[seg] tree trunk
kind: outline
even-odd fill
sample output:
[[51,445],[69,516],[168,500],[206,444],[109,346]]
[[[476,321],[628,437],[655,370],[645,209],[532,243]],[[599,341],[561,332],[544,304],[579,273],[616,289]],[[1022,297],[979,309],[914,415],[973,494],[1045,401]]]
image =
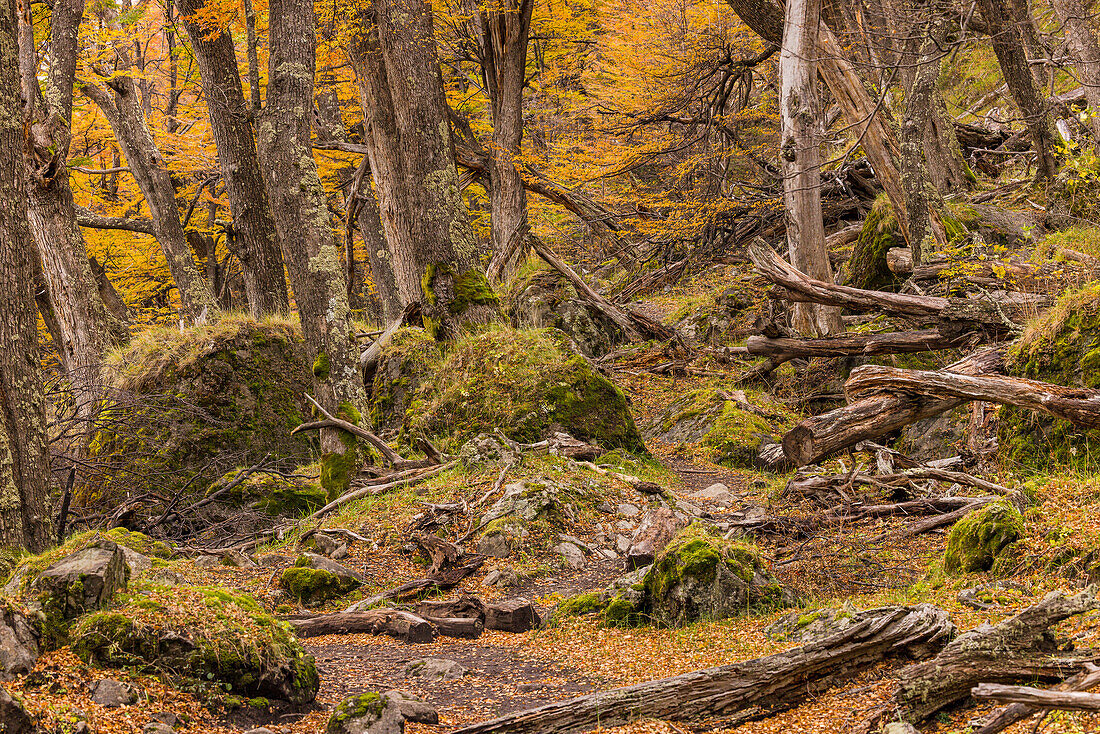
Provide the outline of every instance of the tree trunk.
[[[311,137],[316,37],[314,7],[310,0],[275,0],[270,7],[270,53],[266,108],[259,119],[258,146],[261,166],[293,290],[320,404],[354,424],[359,422],[365,394],[355,339],[352,331],[345,279],[311,145]],[[322,479],[331,500],[343,493],[359,468],[354,438],[328,428],[322,431]]]
[[[833,275],[826,247],[821,204],[820,151],[822,129],[815,86],[816,77],[817,32],[820,27],[820,0],[787,0],[780,62],[780,108],[781,130],[780,160],[783,177],[788,242],[791,264],[814,279],[831,282]],[[844,331],[839,307],[795,303],[791,324],[800,333],[826,336]]]
[[34,289],[36,257],[26,214],[23,117],[17,54],[18,34],[15,0],[0,0],[0,263],[0,300],[4,305],[0,318],[0,491],[0,546],[41,552],[51,540],[47,503],[50,474]]
[[[233,239],[238,245],[237,257],[241,263],[246,295],[253,316],[289,312],[289,300],[276,226],[259,166],[251,121],[256,113],[245,100],[232,38],[224,29],[211,33],[210,28],[195,21],[193,15],[204,7],[204,0],[177,0],[180,15],[189,37],[200,73],[219,165],[233,219]],[[252,95],[258,100],[258,84]]]
[[488,272],[499,281],[510,274],[527,251],[527,217],[526,194],[522,178],[516,162],[520,156],[524,124],[522,110],[529,30],[534,0],[510,0],[501,6],[479,6],[477,19],[480,62],[489,98],[493,124],[491,154],[489,164],[489,185],[492,257]]
[[406,302],[420,301],[424,327],[439,340],[454,338],[465,323],[485,323],[499,317],[499,304],[480,267],[473,234],[459,188],[454,149],[435,46],[430,9],[415,0],[382,0],[361,15],[359,31],[349,48],[359,80],[367,131],[367,144],[386,236],[392,253],[396,286]]
[[[162,155],[154,140],[146,120],[126,49],[115,47],[116,76],[105,82],[110,91],[92,84],[84,84],[81,91],[98,106],[108,121],[150,211],[155,236],[167,261],[168,268],[180,295],[181,311],[193,320],[206,312],[212,317],[217,307],[211,283],[207,282],[194,259],[181,222],[176,201],[176,191]],[[118,33],[123,32],[112,19],[108,21]]]
[[19,65],[24,101],[24,122],[30,133],[30,143],[24,148],[27,171],[27,215],[40,260],[42,273],[60,341],[55,345],[72,387],[80,416],[89,416],[100,393],[100,372],[103,355],[110,346],[128,339],[127,327],[111,317],[100,296],[76,219],[66,163],[71,136],[70,124],[78,49],[77,34],[84,10],[83,0],[61,0],[54,5],[50,17],[50,61],[41,82],[47,88],[43,94],[39,79],[40,64],[35,49],[28,1],[22,4],[19,19]]
[[990,34],[993,48],[998,60],[1003,76],[1024,119],[1037,157],[1038,177],[1051,178],[1056,174],[1057,166],[1052,150],[1056,137],[1044,99],[1031,73],[1022,40],[1004,0],[980,0],[979,5]]
[[1063,29],[1067,45],[1074,58],[1078,78],[1082,85],[1085,98],[1091,111],[1090,123],[1096,146],[1100,150],[1100,114],[1096,114],[1100,107],[1100,49],[1088,7],[1082,0],[1053,0],[1053,5]]

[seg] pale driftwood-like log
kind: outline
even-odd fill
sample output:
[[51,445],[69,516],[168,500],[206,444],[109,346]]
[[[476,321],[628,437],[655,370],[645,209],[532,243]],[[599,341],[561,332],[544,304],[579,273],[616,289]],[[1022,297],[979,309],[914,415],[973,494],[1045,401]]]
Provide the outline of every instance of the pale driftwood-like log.
[[378,337],[360,356],[360,367],[366,372],[370,373],[376,366],[386,345],[391,341],[393,336],[413,313],[419,308],[419,304],[411,304],[404,309],[401,315],[388,325]]
[[404,486],[416,483],[436,475],[457,465],[457,461],[453,461],[446,464],[429,468],[413,475],[402,474],[402,478],[381,484],[371,484],[351,491],[337,498],[308,516],[299,523],[315,520],[322,517],[342,505],[363,497],[377,495],[399,486]]
[[1050,628],[1061,621],[1098,608],[1095,586],[1076,595],[1067,596],[1061,592],[1054,592],[1020,613],[995,625],[983,625],[956,638],[933,659],[906,667],[898,672],[899,684],[890,708],[900,712],[904,720],[917,724],[945,709],[969,698],[971,688],[981,682],[1010,683],[1037,681],[1061,681],[1079,670],[1086,662],[1095,662],[1100,655],[1098,651],[1061,652],[1049,635]]
[[945,497],[927,498],[887,504],[861,506],[846,504],[803,517],[767,516],[729,522],[731,526],[762,532],[777,533],[804,533],[816,531],[822,528],[853,523],[861,520],[897,516],[943,515],[964,508],[970,510],[991,502],[998,498],[990,497]]
[[834,337],[810,339],[772,338],[761,336],[750,336],[745,343],[749,355],[767,357],[776,365],[797,358],[847,356],[864,356],[921,352],[954,348],[966,344],[969,340],[966,335],[945,337],[936,330],[919,330],[921,331],[895,332],[875,334],[849,334]]
[[[1013,703],[992,714],[973,734],[996,734],[1009,726],[1030,716],[1039,710],[1025,703]],[[1092,664],[1086,664],[1084,670],[1052,688],[1053,691],[1086,691],[1100,685],[1100,668]]]
[[324,408],[310,395],[306,395],[306,397],[317,409],[324,416],[325,420],[305,423],[293,429],[291,435],[307,430],[316,430],[326,427],[340,428],[345,431],[365,440],[381,453],[386,462],[396,467],[399,462],[407,461],[400,456],[378,436],[355,424],[335,417]]
[[859,612],[849,627],[817,642],[763,658],[688,673],[669,678],[601,692],[551,704],[461,728],[452,734],[567,734],[623,724],[642,718],[681,720],[732,716],[750,710],[761,713],[786,709],[887,657],[925,657],[941,647],[954,629],[945,611],[924,603],[913,607],[895,607]]
[[1100,391],[1083,388],[1075,388],[1021,378],[997,375],[967,375],[948,372],[912,370],[873,365],[866,365],[854,369],[845,386],[846,394],[851,401],[883,392],[900,392],[935,398],[952,398],[967,401],[981,401],[1015,406],[1046,413],[1086,428],[1100,428]]
[[1056,691],[1024,686],[987,683],[982,683],[972,688],[971,695],[978,700],[989,700],[1001,703],[1019,703],[1034,709],[1035,708],[1100,712],[1100,694],[1077,691]]
[[358,612],[339,612],[303,619],[288,620],[299,638],[306,638],[332,634],[385,634],[409,643],[429,643],[435,640],[436,628],[427,620],[417,615],[395,609],[382,608]]
[[[965,403],[965,399],[950,397],[931,397],[908,394],[881,393],[866,396],[840,408],[803,420],[785,435],[782,442],[785,454],[797,466],[805,466],[858,443],[863,440],[874,439],[900,429],[916,421],[943,413]],[[993,348],[977,352],[944,369],[954,374],[971,375],[987,374],[1003,369],[1003,348]]]

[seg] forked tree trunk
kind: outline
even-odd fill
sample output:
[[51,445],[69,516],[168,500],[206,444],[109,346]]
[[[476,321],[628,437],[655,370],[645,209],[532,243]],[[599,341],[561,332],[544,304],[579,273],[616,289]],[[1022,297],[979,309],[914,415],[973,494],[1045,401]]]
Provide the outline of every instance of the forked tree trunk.
[[25,191],[24,130],[17,57],[18,37],[15,0],[0,0],[0,263],[0,303],[4,304],[0,320],[0,546],[37,552],[45,548],[50,538],[47,505],[50,470],[47,449],[46,421],[39,352],[34,288],[35,280],[35,247],[28,228]]
[[[205,6],[204,0],[178,0],[177,4],[199,69],[219,166],[233,219],[234,237],[228,239],[237,243],[237,256],[241,263],[246,295],[253,317],[274,313],[286,313],[289,309],[289,298],[276,226],[259,166],[252,122],[258,110],[252,109],[245,99],[233,41],[227,31],[220,29],[213,31],[203,23],[196,22],[194,15]],[[258,82],[252,84],[253,99],[259,100]]]
[[[820,150],[822,129],[815,84],[816,80],[817,32],[820,26],[820,0],[788,0],[780,61],[780,108],[781,130],[780,160],[783,176],[788,244],[792,265],[816,279],[831,282],[833,274],[826,247],[821,203]],[[792,326],[801,333],[825,336],[842,332],[844,327],[839,308],[816,304],[798,303],[793,307]]]
[[1057,14],[1063,30],[1068,48],[1073,56],[1078,76],[1091,112],[1090,123],[1096,146],[1100,148],[1100,107],[1100,45],[1097,41],[1096,32],[1088,6],[1081,0],[1053,0],[1052,4]]

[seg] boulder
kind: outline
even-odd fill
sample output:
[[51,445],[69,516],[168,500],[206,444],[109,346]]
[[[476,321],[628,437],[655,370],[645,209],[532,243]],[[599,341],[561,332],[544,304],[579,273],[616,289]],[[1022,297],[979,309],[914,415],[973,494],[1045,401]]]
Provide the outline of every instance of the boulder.
[[38,636],[30,621],[21,611],[6,602],[0,605],[0,657],[0,680],[12,680],[19,675],[27,673],[32,669],[40,654]]
[[116,708],[136,702],[138,695],[134,687],[129,684],[113,679],[100,679],[93,683],[88,694],[93,702],[108,708]]
[[78,551],[50,565],[33,582],[42,595],[44,607],[66,619],[74,618],[88,611],[102,608],[112,599],[117,591],[126,588],[130,572],[123,552],[115,542],[101,539],[97,544]]
[[383,348],[373,376],[370,406],[370,420],[376,430],[398,430],[403,428],[419,391],[437,369],[442,356],[439,344],[421,328],[399,328]]
[[388,691],[383,693],[369,691],[346,699],[336,706],[326,725],[325,734],[404,734],[406,720],[431,725],[438,725],[438,715],[434,708],[417,698],[399,691]]
[[948,536],[944,559],[944,570],[949,573],[966,573],[989,570],[1008,546],[1022,537],[1024,533],[1023,519],[1018,509],[1008,500],[999,500],[971,512],[955,523]]
[[734,498],[728,487],[722,483],[716,483],[689,495],[692,499],[716,502],[720,504],[730,504]]
[[661,507],[646,513],[630,541],[626,554],[628,569],[636,569],[652,564],[657,555],[687,523],[679,517],[668,507]]
[[719,619],[740,616],[753,607],[773,607],[791,603],[793,596],[782,588],[766,567],[758,549],[750,544],[707,535],[695,525],[683,531],[659,553],[643,580],[646,610],[656,622],[675,628],[703,619]]
[[327,534],[320,532],[316,532],[305,542],[304,547],[314,550],[317,554],[331,558],[335,560],[346,556],[347,552],[347,544]]
[[175,730],[172,726],[160,721],[152,721],[145,724],[143,728],[143,734],[175,734]]
[[38,730],[32,718],[24,708],[21,702],[11,696],[8,691],[0,686],[0,730],[7,734],[36,734]]
[[467,671],[465,667],[453,660],[437,658],[422,658],[411,661],[404,666],[402,673],[404,677],[417,677],[427,681],[450,680],[458,680],[465,676]]
[[514,633],[522,633],[538,627],[541,621],[535,607],[529,600],[522,598],[507,600],[486,604],[485,609],[485,629],[502,631]]
[[570,542],[561,542],[553,547],[553,551],[560,555],[567,567],[575,570],[583,568],[586,564],[585,555],[581,548]]
[[504,465],[516,464],[518,457],[518,453],[498,439],[485,433],[481,433],[463,444],[458,454],[460,460],[465,468],[470,469],[489,463]]
[[569,335],[582,353],[591,358],[603,356],[625,341],[621,330],[607,317],[578,296],[573,286],[555,270],[537,270],[514,283],[506,296],[508,313],[515,327],[533,329],[553,327]]
[[300,706],[314,700],[320,683],[314,662],[284,623],[271,618],[255,600],[219,589],[191,586],[176,586],[154,590],[128,605],[88,614],[76,621],[71,632],[71,651],[86,663],[107,667],[143,667],[169,675],[228,685],[235,695],[283,700]]
[[969,406],[963,406],[937,415],[917,421],[903,429],[898,447],[901,452],[918,461],[925,462],[958,455],[966,440],[969,420]]
[[764,291],[761,286],[752,281],[751,274],[736,285],[725,287],[713,293],[704,303],[685,315],[677,315],[677,331],[699,342],[714,346],[729,346],[755,333],[753,325],[756,317],[759,313]]
[[567,617],[597,614],[604,625],[611,627],[633,627],[645,623],[645,597],[644,576],[649,571],[646,567],[632,572],[615,580],[603,591],[578,594],[565,600],[557,606],[553,612],[550,623],[554,624]]
[[308,552],[300,555],[293,566],[283,571],[279,581],[280,587],[292,597],[306,604],[322,603],[346,594],[360,587],[366,581],[359,573],[323,556]]

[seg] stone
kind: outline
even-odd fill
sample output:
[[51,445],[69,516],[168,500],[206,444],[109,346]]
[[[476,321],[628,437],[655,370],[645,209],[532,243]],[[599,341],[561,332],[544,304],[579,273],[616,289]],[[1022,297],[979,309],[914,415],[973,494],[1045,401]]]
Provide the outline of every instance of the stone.
[[517,633],[526,632],[539,626],[541,621],[535,608],[529,600],[519,597],[509,600],[486,604],[485,611],[485,629]]
[[404,734],[406,721],[410,721],[432,725],[438,724],[438,714],[434,708],[425,702],[407,693],[398,691],[387,691],[383,693],[369,691],[344,700],[333,710],[325,729],[326,734]]
[[246,730],[244,734],[275,734],[272,730],[266,727],[258,727]]
[[143,728],[143,734],[175,734],[175,729],[171,726],[165,723],[158,721],[152,721],[145,724]]
[[124,545],[119,545],[124,556],[124,560],[130,571],[130,578],[133,578],[153,568],[152,560],[148,557]]
[[201,568],[216,568],[222,565],[220,556],[209,554],[203,554],[196,557],[193,561],[195,565]]
[[583,568],[586,564],[584,553],[578,546],[570,542],[563,542],[554,546],[553,550],[561,556],[568,567],[575,570]]
[[151,713],[150,718],[154,721],[166,724],[170,727],[175,727],[179,725],[180,719],[178,715],[170,711],[159,711]]
[[284,570],[279,579],[279,586],[291,596],[304,604],[319,603],[344,595],[360,587],[366,581],[361,574],[332,560],[316,554],[307,552],[300,555],[294,566]]
[[676,503],[676,508],[682,513],[689,516],[699,517],[705,514],[701,508],[689,502],[681,500]]
[[402,673],[405,677],[418,677],[428,681],[449,680],[458,680],[465,676],[467,671],[465,667],[453,660],[438,658],[422,658],[411,661],[404,666]]
[[35,581],[36,588],[45,593],[48,598],[45,604],[58,612],[66,619],[74,618],[85,612],[102,608],[113,598],[116,592],[126,588],[129,579],[130,571],[122,551],[118,545],[111,541],[102,540],[96,544],[72,554],[56,562],[43,571]]
[[251,558],[239,550],[229,550],[220,555],[220,565],[236,568],[254,569],[258,567],[256,562]]
[[137,691],[130,685],[114,679],[101,679],[92,684],[89,696],[93,702],[108,708],[115,708],[134,703],[137,699]]
[[715,483],[702,490],[691,494],[690,497],[697,500],[707,500],[723,504],[728,504],[732,502],[734,498],[726,485],[722,483]]
[[38,730],[30,716],[19,701],[13,698],[4,688],[0,687],[0,730],[7,734],[35,734]]
[[984,506],[968,514],[956,522],[948,536],[944,558],[944,570],[948,573],[957,574],[989,570],[1010,545],[1024,535],[1024,523],[1020,512],[1011,502],[1002,499]]
[[628,569],[634,569],[649,565],[653,562],[656,556],[686,524],[683,520],[679,518],[668,507],[661,507],[646,514],[633,536],[626,552]]
[[335,558],[337,554],[346,555],[348,545],[324,533],[317,532],[309,538],[305,545],[311,548],[321,555],[331,558]]
[[478,540],[477,552],[482,555],[497,558],[506,558],[512,554],[513,536],[507,533],[501,532],[487,534]]
[[459,458],[465,468],[469,469],[488,463],[495,463],[504,465],[515,464],[518,458],[517,452],[496,438],[485,433],[481,433],[465,443],[459,450]]
[[637,506],[627,503],[620,503],[617,507],[617,511],[619,515],[630,518],[638,516],[642,511]]
[[304,558],[310,568],[327,571],[336,575],[342,579],[349,580],[354,580],[360,583],[364,583],[367,580],[358,572],[334,561],[317,554],[307,552],[300,555],[297,563],[301,564]]
[[623,534],[618,534],[615,539],[616,549],[621,554],[625,554],[629,550],[631,543],[631,539]]
[[892,722],[886,725],[883,730],[883,734],[919,734],[919,731],[912,725],[906,722]]
[[514,570],[507,567],[502,569],[495,569],[489,572],[483,581],[484,586],[494,586],[503,588],[516,587],[520,585],[522,579],[519,574]]
[[12,680],[19,675],[30,672],[39,656],[38,636],[30,622],[22,612],[4,603],[0,620],[0,680]]

